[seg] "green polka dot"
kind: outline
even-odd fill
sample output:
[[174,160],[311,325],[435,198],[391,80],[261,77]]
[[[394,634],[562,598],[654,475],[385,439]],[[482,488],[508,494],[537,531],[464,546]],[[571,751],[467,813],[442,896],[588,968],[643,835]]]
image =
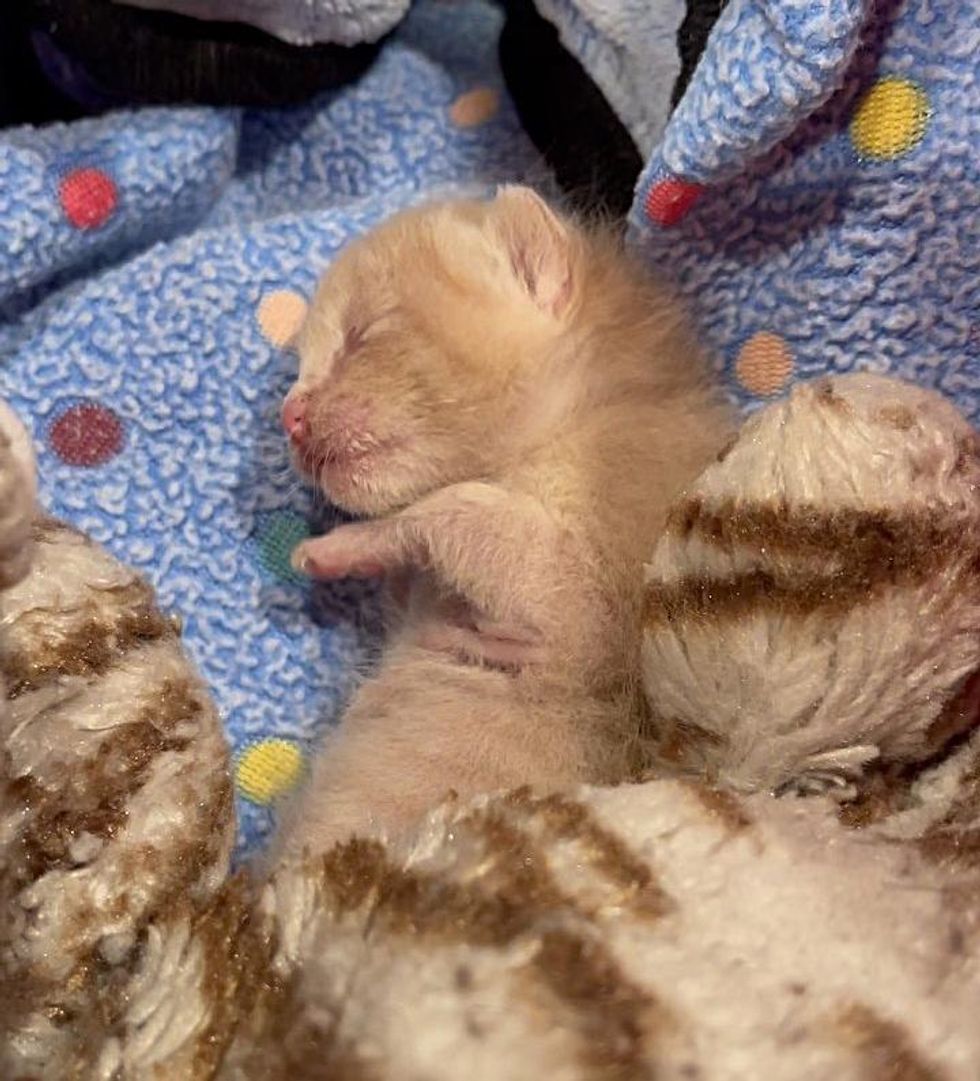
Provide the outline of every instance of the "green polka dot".
[[304,579],[290,566],[290,557],[293,550],[299,543],[310,535],[306,520],[296,512],[283,511],[272,514],[260,524],[256,537],[258,560],[262,567],[270,574],[284,581],[300,583]]

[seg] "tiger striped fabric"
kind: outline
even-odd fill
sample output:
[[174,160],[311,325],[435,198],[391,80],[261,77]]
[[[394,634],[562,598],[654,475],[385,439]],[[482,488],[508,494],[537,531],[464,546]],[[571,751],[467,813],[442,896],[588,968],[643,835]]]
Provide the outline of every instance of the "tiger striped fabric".
[[[0,594],[2,641],[0,871],[0,1076],[17,1081],[211,1081],[458,1081],[654,1081],[974,1081],[980,1074],[980,967],[980,734],[962,732],[927,759],[925,750],[963,726],[949,711],[968,682],[939,656],[911,669],[905,625],[883,606],[849,648],[865,647],[884,669],[871,690],[893,723],[862,721],[861,747],[875,739],[876,765],[856,771],[849,713],[800,758],[780,750],[793,725],[772,723],[757,739],[780,767],[737,773],[753,757],[732,760],[722,712],[690,715],[707,738],[673,730],[654,709],[657,777],[641,783],[549,794],[523,790],[440,806],[405,847],[354,838],[317,860],[293,860],[263,875],[227,872],[233,825],[225,748],[213,707],[145,584],[86,539],[56,522],[33,525],[34,556],[29,575]],[[652,563],[647,610],[647,690],[657,706],[652,658],[669,631],[697,659],[686,635],[713,635],[734,650],[740,624],[759,617],[771,642],[819,624],[832,637],[860,607],[892,604],[921,621],[942,618],[953,643],[971,596],[972,517],[961,477],[973,477],[975,444],[954,413],[893,384],[836,383],[799,392],[751,426],[679,507]],[[816,756],[823,771],[853,780],[852,799],[775,799],[765,790]],[[917,678],[934,680],[935,700],[902,713],[887,688]],[[767,574],[780,590],[737,597],[724,583]],[[662,775],[692,768],[697,757],[737,783]],[[836,691],[842,710],[860,696],[869,664]],[[4,547],[28,517],[0,517],[0,553]],[[831,685],[850,661],[844,651],[822,674]],[[764,509],[780,491],[786,499],[776,525]],[[916,481],[932,477],[934,500],[920,499]],[[869,519],[854,517],[871,492],[892,502],[865,505]],[[744,656],[763,632],[742,629]],[[10,464],[0,439],[0,491]],[[786,680],[778,656],[770,671],[779,688]],[[851,482],[829,485],[843,462]],[[797,584],[825,578],[816,595]]]
[[789,398],[752,417],[735,443],[676,506],[648,569],[643,667],[651,713],[652,756],[662,767],[710,776],[744,791],[817,786],[849,797],[867,765],[926,760],[976,714],[980,644],[980,439],[958,412],[938,395],[882,377],[861,375],[803,383]]

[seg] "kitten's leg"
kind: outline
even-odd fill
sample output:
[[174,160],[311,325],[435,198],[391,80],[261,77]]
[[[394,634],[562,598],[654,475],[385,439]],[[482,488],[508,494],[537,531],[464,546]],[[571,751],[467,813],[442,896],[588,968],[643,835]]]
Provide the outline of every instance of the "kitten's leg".
[[348,577],[368,578],[380,576],[404,564],[404,559],[395,544],[390,528],[390,519],[338,526],[325,535],[300,544],[292,553],[292,564],[295,569],[318,579],[336,579]]
[[430,661],[428,666],[403,665],[397,661],[359,689],[339,729],[329,737],[313,762],[308,787],[282,826],[281,845],[286,853],[321,852],[353,835],[379,834],[394,840],[413,827],[425,813],[454,792],[463,800],[484,792],[511,789],[526,783],[544,790],[578,783],[589,778],[590,720],[568,702],[523,703],[512,695],[507,677],[476,670],[455,671],[451,693],[432,692],[446,672],[443,662]]
[[570,643],[575,627],[585,633],[596,628],[597,606],[587,615],[588,598],[574,585],[591,577],[576,573],[575,544],[536,501],[508,493],[489,484],[467,483],[441,490],[393,517],[340,527],[323,537],[305,542],[295,552],[294,561],[302,571],[318,578],[379,574],[409,566],[428,572],[446,593],[465,601],[465,618],[456,618],[436,604],[429,616],[415,627],[415,640],[426,648],[458,656],[462,660],[516,671],[547,659],[547,642],[554,637]]
[[[591,600],[575,585],[592,577],[578,573],[579,557],[576,543],[535,500],[483,483],[464,483],[441,490],[391,518],[339,527],[326,536],[302,543],[293,556],[297,567],[317,578],[330,578],[353,574],[378,573],[404,565],[429,571],[449,590],[463,597],[478,613],[476,628],[488,637],[508,640],[547,637],[553,623],[560,620],[564,638],[570,619],[580,623]],[[598,615],[593,603],[592,620]]]
[[[399,833],[453,789],[463,796],[528,783],[548,788],[590,778],[598,734],[609,728],[608,705],[591,704],[574,689],[608,648],[604,640],[609,633],[574,540],[536,501],[484,484],[464,484],[438,492],[392,518],[343,527],[300,546],[295,563],[314,576],[332,577],[366,568],[417,568],[436,593],[423,618],[387,657],[376,677],[363,684],[332,741],[317,758],[301,813],[284,832],[288,849],[320,851],[356,832]],[[493,672],[460,672],[417,648],[454,653],[459,646],[491,664],[520,669],[535,655],[561,667],[561,677],[547,696],[515,696],[510,678]],[[455,598],[463,598],[466,606],[454,608]]]
[[[369,577],[384,575],[397,586],[411,572],[406,565],[410,559],[427,569],[446,587],[444,566],[431,566],[429,536],[405,537],[391,519],[372,523],[341,526],[325,536],[306,543],[294,553],[293,562],[297,569],[316,578]],[[530,624],[494,619],[457,592],[448,600],[435,599],[424,620],[418,621],[413,629],[413,638],[424,648],[457,656],[461,659],[508,669],[519,669],[539,658],[540,632]],[[435,519],[429,519],[428,530],[437,531],[441,524]]]

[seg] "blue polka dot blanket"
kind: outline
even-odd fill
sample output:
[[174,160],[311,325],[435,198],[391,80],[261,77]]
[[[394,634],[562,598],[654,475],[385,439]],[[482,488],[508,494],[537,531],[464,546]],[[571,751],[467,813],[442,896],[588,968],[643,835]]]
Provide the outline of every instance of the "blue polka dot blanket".
[[[943,391],[975,421],[980,419],[980,4],[975,0],[727,0],[536,0],[542,13],[558,25],[564,45],[579,58],[647,159],[630,216],[631,241],[688,296],[732,396],[749,408],[782,391],[796,378],[857,369],[891,373]],[[680,102],[671,112],[669,92],[681,64],[679,44],[691,17],[723,7]]]
[[496,57],[499,14],[481,0],[421,0],[360,82],[297,111],[251,113],[200,108],[145,110],[46,128],[0,132],[0,391],[33,428],[46,508],[83,529],[153,580],[163,606],[183,617],[186,642],[223,711],[234,756],[242,853],[254,848],[271,829],[274,799],[296,781],[318,733],[337,718],[354,673],[365,660],[373,640],[370,599],[352,588],[312,588],[291,573],[287,557],[295,543],[330,516],[292,476],[277,416],[282,397],[295,375],[295,359],[279,345],[301,299],[346,240],[431,189],[520,179],[541,169],[502,88]]
[[[431,189],[523,178],[541,168],[502,89],[496,57],[499,15],[485,0],[420,0],[359,83],[296,111],[254,113],[207,109],[151,110],[0,136],[0,391],[34,427],[46,505],[148,573],[164,605],[184,616],[186,640],[225,717],[235,759],[242,853],[270,831],[274,798],[295,783],[320,730],[336,720],[354,675],[375,642],[370,598],[352,588],[313,589],[293,576],[286,557],[298,539],[330,521],[290,473],[276,414],[295,362],[280,343],[319,273],[346,240]],[[648,156],[629,221],[632,242],[690,298],[726,384],[747,408],[783,391],[794,378],[857,368],[891,372],[946,391],[975,420],[980,414],[980,180],[979,19],[975,0],[729,0],[676,110],[666,101],[677,67],[673,36],[684,14],[684,0],[539,0]]]

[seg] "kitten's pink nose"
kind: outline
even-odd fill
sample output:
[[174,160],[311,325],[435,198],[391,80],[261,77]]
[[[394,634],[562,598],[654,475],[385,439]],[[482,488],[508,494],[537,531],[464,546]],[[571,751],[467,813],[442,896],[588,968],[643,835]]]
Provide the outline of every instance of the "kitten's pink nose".
[[286,397],[281,412],[281,419],[282,425],[290,440],[298,444],[304,442],[308,435],[306,399],[298,395]]

